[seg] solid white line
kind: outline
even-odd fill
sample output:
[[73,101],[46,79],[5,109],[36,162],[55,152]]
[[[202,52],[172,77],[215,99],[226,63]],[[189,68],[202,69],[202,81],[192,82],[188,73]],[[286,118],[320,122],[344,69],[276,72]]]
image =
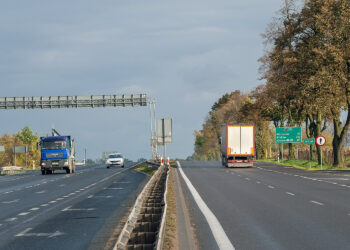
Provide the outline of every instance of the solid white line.
[[310,202],[315,204],[323,206],[325,204],[315,201],[311,200]]
[[286,194],[293,196],[294,196],[296,195],[290,192],[286,192]]
[[216,217],[203,200],[186,175],[182,169],[180,164],[177,160],[177,164],[180,172],[184,180],[199,208],[203,214],[206,219],[208,223],[219,248],[225,250],[233,250],[235,249],[233,245],[226,234],[220,223]]

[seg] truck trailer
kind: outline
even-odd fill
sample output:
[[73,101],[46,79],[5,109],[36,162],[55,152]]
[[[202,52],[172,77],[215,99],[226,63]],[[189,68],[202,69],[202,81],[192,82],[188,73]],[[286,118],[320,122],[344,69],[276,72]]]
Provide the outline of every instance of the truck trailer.
[[74,173],[75,171],[75,153],[74,140],[69,136],[64,136],[53,134],[53,136],[40,137],[40,143],[39,143],[41,150],[41,162],[40,160],[41,170],[43,175],[52,174],[56,170],[65,170],[67,174]]
[[222,126],[221,148],[222,158],[222,165],[226,167],[252,167],[254,162],[255,152],[255,125],[230,125],[226,124]]

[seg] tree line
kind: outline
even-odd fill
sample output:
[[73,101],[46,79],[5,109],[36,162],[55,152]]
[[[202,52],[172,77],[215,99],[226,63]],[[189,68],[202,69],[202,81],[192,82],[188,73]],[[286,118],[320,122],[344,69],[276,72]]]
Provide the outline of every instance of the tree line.
[[[40,150],[37,149],[36,144],[40,140],[38,136],[34,134],[32,130],[27,126],[26,126],[17,133],[13,135],[5,134],[0,137],[0,146],[4,146],[5,152],[0,152],[0,166],[15,166],[15,158],[13,150],[13,146],[28,146],[27,161],[29,167],[32,167],[34,160],[37,167],[40,163]],[[16,153],[16,166],[26,166],[26,162],[25,153]]]
[[[256,125],[256,148],[258,156],[264,157],[266,151],[274,142],[274,130],[270,127],[287,127],[300,126],[304,127],[305,137],[313,138],[330,131],[333,153],[333,165],[338,167],[344,166],[344,144],[350,125],[350,117],[349,113],[350,103],[350,0],[309,0],[299,4],[292,0],[284,0],[284,6],[270,24],[263,36],[265,40],[265,52],[263,57],[259,59],[260,63],[261,78],[265,83],[246,94],[236,91],[221,97],[212,107],[201,131],[195,131],[195,151],[193,155],[194,159],[210,160],[221,159],[218,141],[221,135],[221,124],[230,123],[247,123]],[[288,144],[289,156],[294,158],[294,144]],[[316,157],[320,164],[321,158],[321,148],[316,145]],[[281,155],[282,149],[281,143],[279,150]]]

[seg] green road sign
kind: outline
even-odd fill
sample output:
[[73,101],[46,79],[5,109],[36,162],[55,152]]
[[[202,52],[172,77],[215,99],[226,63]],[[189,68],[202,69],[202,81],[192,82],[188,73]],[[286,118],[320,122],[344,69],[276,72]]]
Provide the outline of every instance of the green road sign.
[[310,144],[308,145],[312,144],[315,144],[315,139],[313,138],[306,138],[308,139],[304,139],[303,142],[305,144]]
[[281,128],[276,128],[276,143],[300,143],[302,142],[302,138],[301,127],[283,127]]

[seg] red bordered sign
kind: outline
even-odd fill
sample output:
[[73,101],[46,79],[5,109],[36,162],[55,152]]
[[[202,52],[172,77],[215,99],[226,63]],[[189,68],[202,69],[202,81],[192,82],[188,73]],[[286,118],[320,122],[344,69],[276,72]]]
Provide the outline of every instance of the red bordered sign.
[[318,146],[324,146],[326,143],[326,138],[323,136],[318,136],[317,138],[316,136],[316,141],[315,141]]

